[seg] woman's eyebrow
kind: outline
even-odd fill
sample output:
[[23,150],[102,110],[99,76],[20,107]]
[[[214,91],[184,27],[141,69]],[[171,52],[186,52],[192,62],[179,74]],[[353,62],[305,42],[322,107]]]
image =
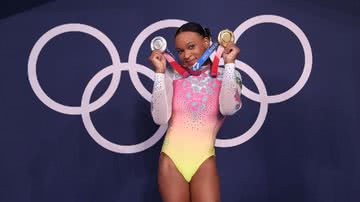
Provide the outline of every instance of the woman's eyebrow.
[[[193,41],[190,41],[186,43],[186,46],[194,44],[193,43]],[[176,48],[176,50],[182,50],[182,48]]]

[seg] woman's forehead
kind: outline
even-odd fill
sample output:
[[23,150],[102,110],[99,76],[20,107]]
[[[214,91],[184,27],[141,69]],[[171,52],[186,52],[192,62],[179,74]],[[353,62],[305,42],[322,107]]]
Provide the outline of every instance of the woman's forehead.
[[185,45],[191,42],[197,42],[201,40],[202,40],[203,37],[199,34],[196,32],[186,31],[178,34],[175,39],[175,42],[178,47],[178,45],[180,46]]

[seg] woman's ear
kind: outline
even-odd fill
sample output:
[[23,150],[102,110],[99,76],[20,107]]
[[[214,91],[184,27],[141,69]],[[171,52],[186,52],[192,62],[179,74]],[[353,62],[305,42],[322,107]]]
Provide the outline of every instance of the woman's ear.
[[204,43],[206,48],[208,48],[210,45],[210,41],[208,37],[204,37]]

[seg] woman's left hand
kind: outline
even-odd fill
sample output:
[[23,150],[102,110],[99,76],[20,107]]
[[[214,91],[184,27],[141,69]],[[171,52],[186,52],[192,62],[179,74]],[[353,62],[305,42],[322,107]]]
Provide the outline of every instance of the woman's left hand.
[[232,43],[228,43],[224,49],[223,55],[224,63],[226,64],[231,63],[235,63],[236,58],[239,56],[240,50],[236,45],[237,44]]

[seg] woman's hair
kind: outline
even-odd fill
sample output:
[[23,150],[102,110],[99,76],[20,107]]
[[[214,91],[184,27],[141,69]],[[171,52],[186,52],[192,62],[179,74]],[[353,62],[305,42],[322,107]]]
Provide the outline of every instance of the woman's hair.
[[182,26],[178,28],[175,34],[175,37],[182,32],[190,31],[191,32],[195,32],[199,34],[204,37],[208,37],[210,40],[211,35],[210,30],[207,28],[203,28],[200,24],[193,22],[189,22],[182,25]]

